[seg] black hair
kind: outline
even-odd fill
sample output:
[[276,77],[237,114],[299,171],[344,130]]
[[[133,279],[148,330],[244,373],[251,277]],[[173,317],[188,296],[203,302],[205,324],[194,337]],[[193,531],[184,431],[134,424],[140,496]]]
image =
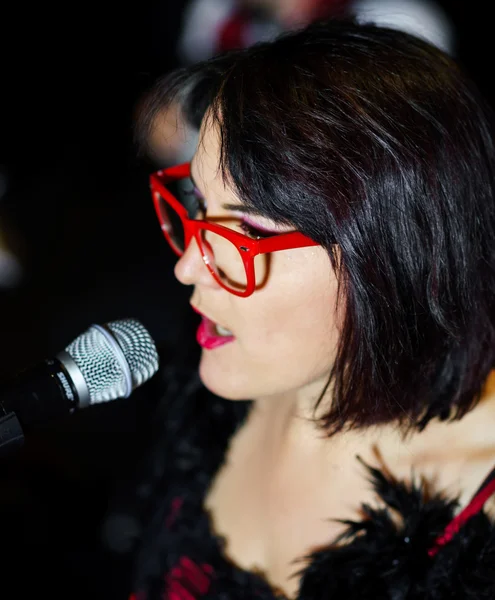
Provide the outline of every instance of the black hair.
[[345,428],[392,422],[422,428],[433,418],[459,418],[477,403],[486,377],[493,366],[495,349],[494,194],[495,162],[492,113],[471,81],[453,59],[429,43],[403,32],[345,19],[314,23],[307,28],[176,71],[157,82],[143,105],[136,129],[138,142],[144,146],[161,110],[174,99],[179,99],[190,121],[198,126],[206,113],[218,125],[221,137],[220,169],[243,201],[263,216],[292,225],[327,249],[339,281],[339,301],[345,309],[338,351],[330,376],[334,401],[321,423],[330,434]]

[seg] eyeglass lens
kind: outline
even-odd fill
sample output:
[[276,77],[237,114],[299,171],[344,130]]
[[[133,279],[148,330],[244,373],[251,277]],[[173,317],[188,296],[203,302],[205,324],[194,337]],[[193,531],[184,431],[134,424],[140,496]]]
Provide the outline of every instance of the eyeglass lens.
[[[201,229],[199,239],[201,253],[206,264],[226,288],[235,291],[246,291],[248,282],[246,270],[239,250],[228,238],[209,230]],[[181,255],[184,251],[185,239],[183,223],[179,215],[166,200],[160,196],[159,208],[163,225],[170,243]],[[189,219],[203,218],[203,213],[200,201],[194,194],[192,182],[188,178],[168,183],[166,187],[170,192],[186,209]],[[267,256],[256,257],[255,265],[256,271],[256,278],[258,282],[264,280],[266,276],[266,270]]]

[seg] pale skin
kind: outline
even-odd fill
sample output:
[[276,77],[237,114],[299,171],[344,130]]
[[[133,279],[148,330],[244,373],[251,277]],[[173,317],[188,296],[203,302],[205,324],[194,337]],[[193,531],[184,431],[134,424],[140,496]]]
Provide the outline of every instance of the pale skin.
[[[495,462],[495,382],[489,380],[482,402],[461,420],[451,423],[431,422],[423,432],[405,438],[394,424],[342,433],[327,439],[313,421],[313,407],[328,377],[338,339],[340,318],[336,305],[337,281],[326,252],[320,247],[294,249],[273,254],[270,275],[265,285],[248,298],[239,298],[224,290],[207,271],[194,241],[177,263],[175,273],[181,283],[194,286],[191,304],[212,320],[232,331],[235,337],[233,342],[212,350],[202,349],[200,375],[206,386],[220,396],[233,400],[252,398],[255,403],[246,423],[233,438],[223,466],[214,479],[205,501],[214,532],[225,538],[225,553],[238,567],[261,572],[272,586],[291,598],[297,595],[299,580],[297,573],[304,565],[304,556],[321,546],[329,544],[343,529],[334,519],[359,519],[361,503],[378,504],[357,455],[369,464],[384,469],[397,478],[411,481],[411,474],[428,481],[434,489],[459,498],[461,507],[467,503]],[[237,196],[218,171],[219,145],[217,128],[205,119],[192,167],[193,178],[207,201],[207,218],[242,216],[222,205],[239,203]],[[290,230],[260,217],[251,216],[261,227],[281,232]],[[331,401],[331,389],[322,404],[323,411]]]

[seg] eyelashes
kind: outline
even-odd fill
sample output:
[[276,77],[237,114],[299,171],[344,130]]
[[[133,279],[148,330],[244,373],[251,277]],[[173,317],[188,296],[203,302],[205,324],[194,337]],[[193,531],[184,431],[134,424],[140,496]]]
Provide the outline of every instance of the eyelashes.
[[267,231],[259,228],[258,226],[255,226],[242,218],[240,225],[241,230],[250,237],[254,239],[261,239],[269,237],[276,235],[276,233]]
[[274,231],[264,227],[252,221],[247,217],[243,215],[240,226],[243,231],[248,235],[253,238],[258,239],[266,238],[274,236],[282,232]]
[[[254,222],[247,216],[243,215],[239,220],[238,227],[249,237],[253,239],[262,239],[274,236],[282,232],[268,229]],[[195,211],[187,211],[194,214],[193,218],[206,218],[207,205],[206,200],[197,187],[193,185],[190,189],[184,190],[184,194],[188,197],[190,201],[196,201]]]

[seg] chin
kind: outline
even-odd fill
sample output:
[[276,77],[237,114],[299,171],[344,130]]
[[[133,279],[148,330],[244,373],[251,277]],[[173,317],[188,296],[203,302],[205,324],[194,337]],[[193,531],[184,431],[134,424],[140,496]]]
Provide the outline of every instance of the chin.
[[222,369],[219,364],[215,364],[206,357],[203,354],[199,366],[199,375],[203,384],[209,391],[218,396],[225,399],[234,401],[247,400],[253,398],[253,390],[249,389],[249,386],[244,384],[245,374],[240,370],[233,372],[229,370]]

